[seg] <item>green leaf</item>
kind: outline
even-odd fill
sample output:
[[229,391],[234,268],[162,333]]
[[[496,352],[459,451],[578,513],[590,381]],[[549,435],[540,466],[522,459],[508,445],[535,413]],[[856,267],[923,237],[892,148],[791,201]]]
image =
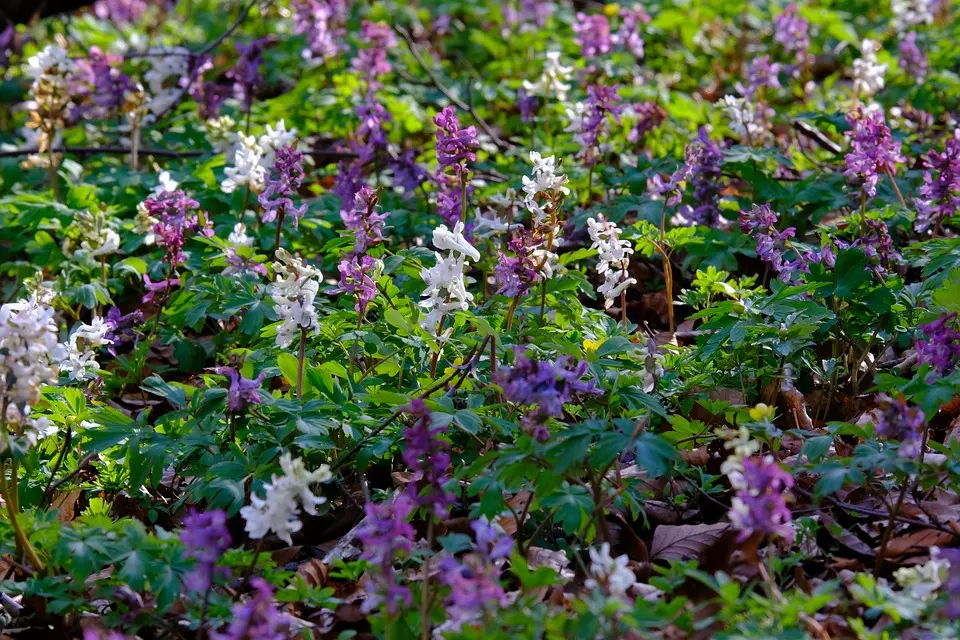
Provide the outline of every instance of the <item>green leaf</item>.
[[669,473],[677,456],[675,447],[661,437],[645,431],[638,439],[636,446],[636,463],[640,469],[645,470],[649,478],[658,478]]
[[299,365],[298,358],[287,352],[280,352],[277,356],[277,364],[286,382],[292,387],[296,387]]

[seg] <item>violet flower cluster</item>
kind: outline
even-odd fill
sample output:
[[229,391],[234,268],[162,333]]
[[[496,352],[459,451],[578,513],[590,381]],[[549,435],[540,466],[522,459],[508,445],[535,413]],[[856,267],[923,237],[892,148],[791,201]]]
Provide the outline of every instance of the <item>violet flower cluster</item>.
[[602,85],[592,85],[587,88],[587,98],[583,104],[583,110],[578,129],[573,138],[582,145],[579,155],[587,166],[593,166],[599,158],[601,136],[606,132],[607,117],[611,116],[619,124],[623,109],[617,86],[609,87]]
[[258,39],[247,45],[236,44],[238,57],[234,66],[226,72],[226,76],[233,84],[233,97],[242,104],[245,111],[249,110],[256,92],[264,80],[261,68],[264,47],[273,40],[269,37]]
[[134,86],[130,78],[121,71],[123,57],[107,54],[95,46],[90,48],[88,57],[76,61],[72,78],[76,86],[72,87],[73,101],[76,106],[71,116],[73,120],[85,117],[103,118],[119,112],[125,101],[126,95],[133,90]]
[[493,380],[503,389],[505,397],[512,402],[533,407],[523,418],[524,429],[537,441],[544,442],[549,438],[550,432],[547,424],[550,418],[560,418],[563,414],[563,405],[583,395],[596,395],[600,393],[592,380],[582,380],[587,373],[588,365],[585,361],[575,362],[570,356],[562,355],[555,362],[530,360],[524,347],[516,347],[514,351],[515,360],[512,367],[498,370]]
[[498,250],[498,263],[495,267],[495,277],[498,288],[496,294],[513,298],[517,298],[525,296],[539,279],[539,272],[533,253],[541,243],[535,240],[530,232],[525,230],[519,230],[507,243],[507,249],[515,255],[510,256]]
[[244,377],[237,368],[228,366],[221,366],[214,369],[215,373],[226,376],[230,382],[227,405],[229,410],[233,412],[241,412],[250,404],[259,404],[263,402],[262,392],[262,383],[266,376],[266,372],[262,372],[255,378],[251,379]]
[[894,398],[886,394],[878,394],[877,399],[877,409],[874,415],[875,435],[886,439],[900,442],[898,453],[902,457],[914,458],[920,454],[922,442],[922,437],[926,423],[925,413],[918,408],[910,406],[906,401]]
[[347,0],[298,0],[293,4],[295,32],[305,36],[307,45],[302,54],[306,60],[316,59],[323,61],[333,57],[341,51],[345,36],[344,26],[348,17],[348,7]]
[[[439,187],[437,198],[437,212],[450,227],[462,220],[465,204],[463,200],[464,190],[469,198],[472,189],[467,182],[467,163],[477,160],[474,151],[478,146],[476,128],[472,126],[461,128],[459,120],[453,107],[447,106],[433,118],[436,127],[436,155],[439,165],[436,177]],[[452,168],[452,174],[447,171]]]
[[[829,264],[832,254],[826,249],[822,252],[810,250],[801,250],[790,241],[796,234],[795,227],[789,227],[780,232],[776,227],[778,217],[768,204],[759,205],[753,204],[750,211],[741,210],[740,223],[741,231],[755,237],[757,242],[756,249],[759,258],[770,265],[782,281],[789,283],[800,273],[809,272],[809,264],[825,261]],[[788,254],[792,254],[794,258],[788,259]]]
[[199,203],[186,195],[183,191],[179,190],[163,191],[152,194],[143,204],[148,215],[157,221],[152,225],[156,244],[164,248],[167,255],[166,261],[172,266],[182,264],[184,257],[182,249],[188,234],[195,233],[208,237],[214,236],[209,221],[202,223],[199,213]]
[[852,129],[845,134],[851,138],[850,152],[845,155],[846,169],[843,174],[854,184],[862,188],[867,197],[875,197],[878,180],[882,174],[894,175],[896,171],[896,164],[905,162],[906,158],[901,154],[901,143],[893,139],[881,110],[867,111],[861,106],[847,116],[847,121]]
[[444,518],[455,501],[455,496],[444,488],[449,479],[445,472],[450,463],[449,446],[440,436],[446,432],[446,426],[433,427],[433,416],[421,398],[415,398],[405,410],[413,417],[414,421],[404,432],[403,460],[415,474],[417,481],[408,485],[410,497],[418,506],[426,507],[438,518]]
[[752,60],[747,67],[747,84],[738,83],[736,87],[739,93],[752,102],[764,88],[776,89],[781,88],[778,76],[782,66],[778,63],[771,63],[769,55],[762,55]]
[[807,21],[799,16],[799,8],[797,3],[791,3],[774,19],[774,40],[783,46],[785,51],[795,53],[798,61],[803,61],[806,57],[810,47],[809,25]]
[[391,614],[396,613],[400,606],[409,605],[412,598],[410,590],[399,583],[394,564],[404,554],[409,554],[412,550],[415,532],[408,520],[414,508],[414,503],[407,494],[400,493],[392,501],[379,504],[368,502],[365,506],[366,518],[356,533],[363,546],[362,558],[371,564],[366,589],[367,596],[362,606],[363,613],[370,613],[383,603]]
[[929,61],[925,53],[921,50],[917,44],[917,34],[914,32],[909,32],[901,41],[898,48],[900,56],[899,61],[899,65],[906,74],[913,77],[918,85],[923,83],[929,71]]
[[724,187],[722,180],[722,151],[709,137],[706,129],[701,127],[696,140],[690,143],[685,153],[689,170],[688,184],[693,187],[693,199],[695,204],[693,207],[685,206],[681,213],[682,217],[691,223],[712,226],[720,222],[721,212],[718,204]]
[[741,475],[739,482],[743,488],[738,491],[732,501],[729,516],[731,521],[740,532],[738,541],[742,542],[759,533],[764,537],[772,536],[782,539],[788,544],[792,543],[795,533],[791,525],[792,515],[787,505],[784,492],[794,486],[794,478],[780,466],[772,455],[761,458],[748,458],[743,460]]
[[667,113],[661,106],[654,102],[644,102],[632,105],[630,108],[637,118],[636,122],[628,133],[627,140],[632,143],[642,146],[644,144],[647,134],[661,125],[666,119]]
[[451,589],[445,606],[448,619],[446,629],[457,629],[463,623],[470,620],[485,610],[509,605],[509,599],[500,583],[500,564],[513,550],[513,541],[509,536],[503,535],[487,522],[478,520],[471,523],[476,538],[475,551],[460,559],[449,556],[444,557],[439,564],[441,582]]
[[958,313],[945,314],[933,322],[919,326],[926,337],[916,341],[915,346],[919,364],[929,364],[939,375],[947,375],[957,368],[957,364],[960,363],[960,332],[949,326],[957,321]]
[[103,341],[111,355],[116,356],[116,349],[119,345],[135,340],[136,336],[135,329],[144,323],[144,316],[141,310],[135,310],[127,314],[122,314],[119,308],[114,306],[109,309],[104,319],[104,324],[107,330],[104,334]]
[[[363,184],[364,168],[375,160],[378,153],[387,149],[387,136],[383,128],[384,124],[389,123],[392,119],[388,111],[376,101],[372,91],[357,108],[356,112],[360,123],[350,144],[351,149],[358,156],[351,161],[341,161],[333,192],[341,199],[341,211],[346,210]],[[398,160],[394,164],[402,162]]]
[[355,254],[342,260],[338,265],[340,276],[339,285],[329,293],[345,293],[355,298],[355,310],[362,318],[366,313],[368,305],[376,296],[377,291],[375,282],[371,276],[375,272],[376,261],[372,256],[364,254],[360,255]]
[[244,603],[235,605],[232,609],[231,622],[225,632],[211,632],[209,636],[211,640],[285,640],[289,637],[289,624],[285,617],[276,607],[272,587],[260,577],[253,577],[250,582],[254,590],[253,598]]
[[388,49],[395,47],[397,43],[391,27],[384,22],[375,22],[364,20],[361,29],[361,38],[367,46],[360,50],[352,62],[352,67],[365,77],[369,89],[373,90],[379,86],[379,78],[391,72],[391,66],[387,58]]
[[573,29],[576,36],[575,41],[581,48],[581,55],[586,58],[594,57],[611,52],[613,45],[610,24],[604,13],[588,14],[579,11],[573,24]]
[[953,136],[947,138],[942,153],[932,149],[923,159],[925,169],[924,182],[919,191],[921,196],[917,201],[918,212],[914,228],[919,232],[927,232],[932,226],[935,234],[939,234],[943,220],[956,215],[960,208],[960,129],[956,129]]
[[222,568],[218,570],[217,563],[223,553],[229,549],[231,542],[231,537],[226,527],[227,515],[223,510],[212,510],[202,513],[192,511],[185,520],[179,537],[186,550],[187,557],[194,559],[194,567],[184,576],[184,584],[187,589],[196,593],[204,594],[210,589],[217,574],[226,575],[227,571]]
[[264,224],[280,217],[280,225],[285,216],[292,215],[295,229],[306,210],[306,204],[296,207],[291,197],[296,195],[302,184],[304,173],[302,164],[304,155],[291,146],[287,144],[276,151],[274,164],[264,190],[258,197],[259,204],[265,209],[261,219]]
[[364,184],[359,189],[353,199],[354,205],[352,209],[341,211],[341,218],[346,228],[354,232],[355,242],[353,254],[365,253],[368,249],[381,243],[383,239],[383,231],[388,213],[378,213],[379,192]]

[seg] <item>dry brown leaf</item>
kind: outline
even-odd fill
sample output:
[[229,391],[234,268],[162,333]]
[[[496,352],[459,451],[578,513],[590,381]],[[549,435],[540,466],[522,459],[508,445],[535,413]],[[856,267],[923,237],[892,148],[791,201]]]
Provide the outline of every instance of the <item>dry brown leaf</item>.
[[57,519],[62,522],[69,522],[74,519],[76,503],[82,493],[82,489],[76,489],[69,491],[56,494],[51,505],[59,510]]
[[923,529],[890,539],[886,549],[886,557],[891,558],[907,555],[911,555],[924,552],[928,552],[930,547],[945,545],[953,541],[956,536],[950,533],[932,529]]
[[710,455],[706,447],[701,447],[687,451],[681,451],[682,458],[689,464],[695,466],[706,466],[710,460]]
[[573,573],[567,569],[570,562],[566,554],[563,550],[551,550],[539,547],[531,546],[527,549],[526,558],[530,569],[535,569],[539,567],[547,567],[552,569],[560,575],[566,577],[572,577]]
[[660,525],[655,529],[650,551],[651,561],[662,560],[660,561],[700,558],[703,553],[719,541],[730,529],[730,523],[712,524],[684,525],[675,526],[669,525]]
[[302,564],[298,568],[296,574],[301,577],[307,585],[314,587],[323,587],[327,585],[328,580],[329,566],[323,563],[323,561],[317,558],[313,558]]
[[848,549],[858,554],[871,557],[876,554],[867,544],[847,529],[838,524],[830,515],[822,514],[821,521],[827,533],[836,541]]

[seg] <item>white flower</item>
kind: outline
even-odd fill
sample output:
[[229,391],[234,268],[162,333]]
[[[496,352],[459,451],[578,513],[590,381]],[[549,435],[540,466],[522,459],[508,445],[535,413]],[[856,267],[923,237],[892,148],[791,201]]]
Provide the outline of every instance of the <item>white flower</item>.
[[73,69],[73,63],[65,49],[55,44],[49,44],[41,52],[29,58],[26,67],[22,70],[26,76],[36,79],[49,74],[60,75],[64,75]]
[[725,95],[720,104],[720,108],[728,115],[730,129],[737,134],[751,139],[751,141],[755,141],[756,137],[762,133],[762,128],[755,120],[755,108],[744,98],[738,98],[731,95]]
[[172,192],[177,190],[179,186],[179,183],[173,179],[168,171],[162,171],[158,177],[158,184],[154,187],[153,192],[155,194],[159,194],[165,192]]
[[601,219],[599,222],[593,218],[588,218],[588,225],[589,234],[593,243],[591,247],[598,250],[600,259],[596,271],[606,279],[597,290],[605,297],[605,307],[609,308],[625,289],[638,281],[628,275],[629,257],[634,251],[630,242],[619,238],[620,230],[616,224]]
[[893,575],[897,582],[910,597],[920,600],[933,599],[947,577],[950,566],[950,562],[940,557],[938,547],[933,547],[930,561],[923,565],[899,568]]
[[68,373],[70,380],[82,380],[86,378],[89,371],[96,371],[101,368],[95,358],[95,349],[114,342],[105,336],[110,329],[99,316],[94,316],[90,324],[82,323],[71,334],[67,347],[67,359],[62,362],[60,366],[61,371]]
[[300,509],[310,515],[317,515],[316,507],[326,502],[326,498],[314,494],[311,488],[315,484],[328,482],[333,478],[329,466],[325,465],[314,471],[307,471],[301,459],[293,459],[289,453],[284,453],[280,460],[283,475],[279,477],[274,475],[269,483],[265,485],[265,497],[261,498],[255,494],[251,496],[251,504],[241,509],[241,514],[245,521],[245,529],[253,539],[261,539],[272,531],[281,539],[292,545],[291,534],[302,529],[302,523],[299,519]]
[[20,410],[25,405],[34,405],[39,401],[41,386],[56,384],[58,365],[66,356],[66,348],[59,342],[57,324],[54,319],[54,310],[39,300],[35,293],[29,298],[0,306],[0,398],[10,406],[15,406]]
[[266,133],[260,136],[257,142],[262,154],[261,162],[261,166],[268,170],[273,166],[275,159],[275,152],[284,147],[296,144],[296,129],[287,130],[283,118],[276,123],[275,127],[266,124]]
[[474,297],[466,288],[466,282],[464,278],[464,269],[469,266],[465,257],[471,257],[475,260],[479,260],[480,254],[463,236],[463,221],[458,221],[451,232],[444,224],[435,229],[433,236],[434,245],[441,251],[448,251],[447,256],[435,251],[436,265],[430,268],[424,267],[421,271],[421,276],[427,286],[422,295],[421,306],[429,311],[422,325],[427,331],[440,335],[439,324],[446,313],[458,310],[467,310]]
[[568,120],[569,121],[567,127],[563,130],[566,132],[577,134],[581,132],[584,115],[586,108],[585,102],[578,102],[573,105],[565,108]]
[[552,50],[547,52],[542,74],[538,81],[534,83],[527,81],[523,83],[524,89],[531,94],[546,97],[554,94],[560,102],[564,102],[571,87],[565,82],[571,78],[573,71],[572,67],[565,66],[560,63],[560,51]]
[[742,425],[737,431],[718,429],[716,434],[726,440],[724,447],[731,452],[721,466],[721,472],[727,475],[732,487],[739,492],[749,489],[743,476],[743,460],[751,457],[760,451],[760,443],[751,437],[750,431]]
[[235,131],[236,127],[236,123],[229,115],[224,115],[217,118],[212,118],[207,120],[204,126],[207,140],[216,153],[230,154],[236,148],[239,136]]
[[264,152],[253,136],[240,136],[240,144],[234,152],[234,166],[225,168],[226,178],[220,186],[224,193],[233,193],[240,186],[249,185],[252,192],[259,193],[265,188],[266,170],[262,163]]
[[570,192],[569,188],[565,186],[568,181],[567,175],[556,173],[556,160],[555,156],[542,157],[540,153],[531,150],[529,157],[533,165],[533,177],[522,176],[522,189],[524,193],[524,204],[538,222],[542,220],[546,213],[540,204],[536,201],[536,196],[543,194],[555,200],[561,193],[567,196]]
[[853,87],[854,93],[865,98],[870,98],[885,87],[884,75],[887,68],[887,64],[878,64],[876,54],[876,45],[871,39],[863,39],[861,46],[862,57],[853,62]]
[[486,212],[482,212],[478,206],[475,211],[474,235],[479,238],[488,238],[502,234],[509,230],[510,225],[499,216],[496,210],[489,208]]
[[932,24],[934,20],[935,1],[931,0],[891,0],[891,10],[894,16],[893,21],[893,27],[897,33],[903,33],[914,27],[925,24]]
[[254,239],[246,235],[246,226],[242,223],[236,223],[232,231],[227,238],[228,242],[236,246],[249,247],[253,245]]
[[635,575],[627,566],[629,559],[625,554],[615,558],[611,556],[609,543],[604,542],[599,549],[591,548],[589,554],[591,561],[589,568],[591,576],[585,582],[585,586],[589,589],[605,588],[606,592],[613,596],[626,599],[627,593],[636,581]]
[[183,47],[154,47],[149,49],[147,58],[151,67],[143,76],[150,94],[149,110],[154,114],[164,113],[178,100],[181,94],[180,81],[188,74],[191,58],[189,50]]
[[277,330],[276,343],[281,348],[287,348],[301,330],[318,333],[317,313],[314,302],[319,289],[319,281],[322,277],[321,271],[309,265],[306,265],[298,258],[292,256],[282,248],[277,251],[278,261],[272,264],[276,275],[276,280],[271,286],[271,297],[276,306],[276,310],[282,321]]

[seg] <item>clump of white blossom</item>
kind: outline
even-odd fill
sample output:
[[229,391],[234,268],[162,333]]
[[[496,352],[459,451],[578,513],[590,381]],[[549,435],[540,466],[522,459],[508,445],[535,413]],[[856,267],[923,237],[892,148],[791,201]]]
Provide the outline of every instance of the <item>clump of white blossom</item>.
[[556,50],[546,51],[546,58],[541,76],[536,82],[524,81],[523,86],[526,91],[532,95],[537,95],[547,98],[554,95],[561,102],[565,102],[571,87],[567,82],[572,77],[573,67],[563,65],[560,61],[561,52]]
[[97,371],[101,368],[96,360],[95,349],[114,342],[106,337],[109,329],[101,317],[93,316],[90,324],[82,323],[71,333],[67,346],[67,357],[60,365],[60,370],[68,373],[70,380],[84,380],[90,371]]
[[892,24],[897,33],[903,33],[917,26],[934,23],[934,10],[935,4],[934,0],[891,0],[891,10],[894,16]]
[[150,64],[150,69],[142,76],[149,94],[149,110],[155,115],[167,112],[182,95],[181,80],[190,72],[190,51],[184,47],[176,47],[154,47],[149,49],[146,57]]
[[856,95],[867,99],[871,98],[885,87],[884,75],[887,69],[887,64],[879,64],[876,55],[877,45],[871,39],[864,39],[861,44],[861,57],[853,62],[853,90]]
[[561,222],[557,216],[563,198],[571,192],[566,186],[568,179],[566,175],[557,173],[557,161],[555,156],[543,157],[540,153],[531,151],[529,156],[533,166],[533,177],[522,176],[522,189],[524,193],[524,205],[533,217],[534,234],[540,242],[538,246],[531,254],[542,278],[546,280],[551,279],[559,266],[559,259],[554,250],[563,244]]
[[264,190],[267,178],[275,160],[276,151],[288,145],[296,146],[296,129],[286,129],[284,120],[280,119],[275,126],[266,125],[266,132],[258,138],[252,135],[236,134],[235,146],[232,147],[234,163],[225,169],[226,178],[221,185],[223,193],[232,193],[242,186],[248,186],[253,193],[257,194]]
[[276,252],[277,261],[273,263],[276,280],[271,286],[271,297],[276,306],[276,310],[281,319],[281,323],[277,330],[276,345],[282,348],[288,347],[300,332],[319,333],[319,326],[317,312],[314,305],[322,273],[316,268],[306,264],[299,258],[293,256],[281,248]]
[[589,577],[585,582],[585,587],[592,590],[601,589],[609,595],[622,600],[628,600],[628,592],[637,581],[634,572],[627,566],[629,559],[627,555],[622,555],[615,558],[611,556],[609,542],[603,542],[599,549],[593,547],[589,551],[589,556],[591,560],[589,567]]
[[273,475],[270,483],[265,484],[265,496],[262,498],[255,494],[251,495],[251,504],[242,508],[240,512],[245,521],[245,529],[252,539],[261,539],[272,531],[281,539],[292,545],[291,535],[302,528],[302,523],[299,518],[301,510],[310,515],[317,515],[316,507],[326,502],[326,498],[313,494],[312,486],[328,482],[333,478],[329,465],[322,465],[314,471],[308,471],[301,459],[293,458],[290,453],[284,453],[280,460],[280,465],[283,472],[282,476]]
[[94,258],[109,255],[116,252],[120,245],[120,237],[109,225],[109,221],[103,211],[99,210],[92,213],[88,211],[82,211],[75,213],[73,221],[67,228],[62,247],[65,256],[72,257],[78,250],[85,255]]
[[730,129],[738,135],[746,138],[748,143],[752,144],[758,140],[763,133],[763,128],[756,120],[755,107],[744,98],[727,95],[720,102],[720,107],[728,117]]
[[598,292],[605,298],[605,308],[609,308],[625,289],[638,281],[630,276],[628,272],[630,257],[634,251],[630,242],[619,238],[621,231],[614,222],[589,218],[587,222],[589,234],[592,241],[592,248],[597,249],[599,253],[599,261],[597,267],[597,273],[604,277],[604,282],[598,288]]
[[53,151],[59,142],[59,136],[65,125],[65,119],[72,104],[69,85],[69,77],[74,68],[74,64],[63,47],[56,44],[50,44],[37,54],[29,58],[23,70],[25,75],[33,79],[30,89],[30,99],[25,105],[31,114],[26,126],[35,132],[28,141],[31,146],[35,145],[39,153],[28,156],[25,165],[29,167],[49,167],[59,165],[59,155]]
[[424,267],[421,271],[421,276],[427,286],[422,295],[421,306],[429,311],[422,324],[426,330],[439,336],[441,332],[440,325],[443,316],[449,312],[468,309],[474,295],[467,291],[464,271],[469,265],[465,258],[469,257],[476,261],[480,260],[480,254],[465,238],[463,234],[464,224],[459,220],[452,231],[443,223],[433,231],[433,243],[437,250],[435,252],[436,264],[429,268]]

